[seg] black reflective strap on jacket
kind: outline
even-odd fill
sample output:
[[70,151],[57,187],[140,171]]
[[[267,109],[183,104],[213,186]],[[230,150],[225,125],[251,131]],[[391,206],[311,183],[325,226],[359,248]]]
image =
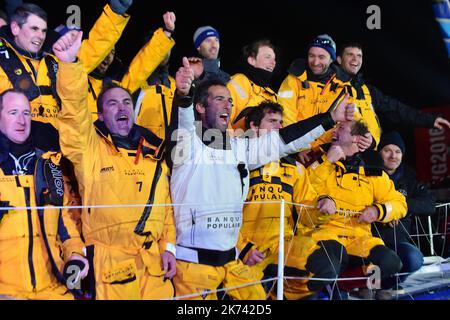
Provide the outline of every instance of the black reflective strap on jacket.
[[[44,209],[38,209],[38,215],[43,241],[48,254],[49,259],[52,269],[53,274],[61,284],[67,286],[67,279],[60,271],[56,263],[51,250],[47,236],[45,225],[44,216]],[[47,204],[48,198],[42,196],[41,192],[44,191],[42,188],[47,185],[46,178],[45,170],[46,163],[51,160],[46,160],[38,157],[36,165],[35,179],[36,183],[35,190],[36,188],[36,204],[39,206],[43,206]],[[78,289],[72,289],[70,290],[73,294],[82,296],[83,292]],[[59,209],[59,214],[61,214],[61,209]],[[61,178],[62,181],[62,175]]]
[[[282,181],[280,177],[272,176],[271,178],[271,182],[269,183],[279,185],[282,187],[282,191],[287,193],[291,195],[293,194],[293,186],[283,182]],[[256,185],[259,184],[265,184],[267,183],[263,181],[261,176],[257,176],[250,179],[250,185],[251,187]]]
[[234,248],[225,251],[206,249],[196,248],[192,248],[186,247],[197,252],[198,259],[198,263],[207,265],[212,266],[219,267],[223,266],[228,263],[236,260],[236,249]]
[[147,205],[144,209],[143,213],[137,225],[134,230],[135,233],[139,235],[146,235],[144,232],[145,225],[151,213],[152,207],[154,200],[157,185],[162,172],[161,163],[161,161],[158,161],[156,166],[154,175],[152,183],[150,190],[149,199],[148,197]]
[[51,82],[51,86],[37,86],[32,78],[19,58],[13,50],[3,44],[3,40],[0,40],[1,45],[0,46],[0,66],[4,71],[14,88],[22,90],[30,101],[31,101],[41,95],[53,95],[59,106],[62,104],[56,91],[56,83],[57,63],[51,56],[47,56],[44,58],[48,71],[48,76]]

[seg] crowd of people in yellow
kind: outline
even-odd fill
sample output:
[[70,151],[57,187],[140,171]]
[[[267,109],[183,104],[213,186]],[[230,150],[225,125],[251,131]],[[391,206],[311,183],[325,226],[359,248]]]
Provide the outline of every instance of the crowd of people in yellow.
[[[229,299],[260,300],[276,298],[274,281],[261,281],[277,275],[281,199],[285,201],[284,240],[285,299],[311,299],[342,275],[347,268],[360,267],[363,275],[372,264],[380,269],[380,281],[375,297],[383,300],[396,283],[398,272],[412,272],[420,268],[422,255],[404,236],[401,253],[386,234],[391,233],[414,214],[433,214],[435,204],[430,192],[413,178],[403,178],[409,172],[401,162],[406,147],[398,133],[383,133],[379,115],[395,116],[400,124],[450,129],[448,120],[413,109],[366,83],[359,72],[363,61],[362,47],[357,43],[343,44],[338,52],[330,35],[318,35],[307,45],[306,58],[293,61],[278,91],[270,83],[277,64],[274,45],[267,39],[254,41],[243,49],[246,66],[232,77],[219,66],[220,33],[211,26],[199,27],[192,38],[199,56],[185,57],[174,78],[168,74],[168,63],[174,43],[175,13],[165,12],[162,27],[157,29],[131,62],[124,75],[111,80],[106,73],[115,56],[115,46],[131,17],[126,13],[133,0],[110,0],[88,34],[76,28],[61,28],[52,42],[49,36],[46,11],[33,3],[22,3],[0,30],[0,296],[29,299],[219,299],[223,290]],[[371,229],[376,225],[385,232],[380,234]]]

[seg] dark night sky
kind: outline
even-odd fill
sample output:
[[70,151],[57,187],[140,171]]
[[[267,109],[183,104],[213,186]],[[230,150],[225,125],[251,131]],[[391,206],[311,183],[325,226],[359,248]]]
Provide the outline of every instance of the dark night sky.
[[[129,62],[140,47],[146,32],[162,25],[162,14],[168,10],[173,10],[177,16],[175,39],[177,43],[173,51],[171,63],[173,71],[179,65],[180,57],[194,53],[192,38],[193,33],[198,26],[209,24],[217,28],[221,36],[221,57],[223,69],[232,74],[238,70],[242,47],[253,40],[263,37],[270,38],[278,48],[278,63],[276,81],[278,85],[286,75],[286,68],[294,58],[305,56],[305,48],[309,40],[319,33],[329,33],[338,44],[350,40],[356,40],[364,45],[364,64],[363,69],[365,76],[386,93],[397,97],[415,107],[450,104],[450,65],[440,33],[438,25],[435,21],[431,7],[431,1],[374,1],[329,0],[303,1],[261,1],[255,2],[230,0],[225,2],[211,1],[135,0],[130,12],[132,19],[118,45],[118,53],[124,62]],[[49,12],[49,26],[54,26],[68,17],[64,10],[71,4],[78,4],[82,11],[82,27],[88,30],[100,13],[102,6],[108,1],[79,1],[75,0],[45,1],[34,1]],[[381,30],[369,30],[366,26],[366,21],[369,16],[366,12],[367,6],[377,4],[381,10]]]
[[[168,10],[174,11],[177,17],[175,38],[176,45],[172,52],[171,65],[172,73],[178,67],[182,56],[194,54],[192,35],[197,27],[208,24],[216,27],[221,35],[221,54],[222,68],[232,74],[238,72],[242,47],[249,42],[264,37],[271,39],[278,49],[275,83],[275,91],[286,75],[286,69],[293,59],[305,56],[305,48],[308,42],[318,34],[327,33],[333,37],[337,44],[351,40],[359,41],[364,46],[364,62],[363,71],[366,78],[385,93],[398,98],[416,108],[446,105],[450,107],[450,65],[437,22],[435,22],[430,0],[412,1],[399,0],[391,1],[342,0],[338,1],[325,0],[307,1],[296,0],[264,1],[213,1],[135,0],[130,12],[132,19],[117,47],[118,54],[125,63],[129,63],[142,44],[143,37],[150,30],[162,25],[162,14]],[[107,1],[92,1],[60,0],[58,1],[34,1],[49,12],[49,26],[53,27],[67,19],[66,8],[71,4],[78,4],[82,11],[82,28],[88,30],[100,13],[102,7]],[[381,9],[381,30],[369,30],[366,26],[366,21],[370,15],[366,13],[367,6],[377,4]],[[411,135],[412,130],[404,128],[404,133]]]

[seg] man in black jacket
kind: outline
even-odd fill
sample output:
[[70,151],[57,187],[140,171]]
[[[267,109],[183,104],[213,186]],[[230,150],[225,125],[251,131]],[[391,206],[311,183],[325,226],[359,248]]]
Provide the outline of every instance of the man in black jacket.
[[[377,236],[381,237],[388,247],[397,252],[402,261],[403,265],[402,273],[411,273],[416,271],[423,265],[423,256],[420,250],[412,244],[410,234],[412,230],[412,218],[416,216],[426,216],[435,213],[435,201],[432,195],[423,184],[417,181],[415,171],[401,161],[405,152],[405,145],[403,140],[397,132],[393,131],[382,135],[379,146],[380,154],[383,160],[385,169],[394,183],[397,190],[402,193],[406,197],[408,208],[407,217],[388,224],[376,224],[372,228],[372,233]],[[399,280],[404,281],[407,276],[402,276]]]
[[227,83],[230,79],[230,75],[221,69],[220,64],[219,52],[220,48],[220,36],[217,30],[211,26],[202,26],[196,30],[193,36],[194,46],[198,52],[199,57],[190,57],[189,61],[194,71],[195,80],[194,82],[194,86],[198,86],[201,82],[209,80],[218,80]]
[[443,118],[432,114],[422,112],[382,93],[379,89],[372,85],[366,84],[362,74],[359,72],[362,66],[363,58],[362,46],[357,43],[349,43],[343,45],[338,55],[337,60],[343,70],[353,77],[351,83],[356,90],[358,99],[369,99],[374,108],[376,113],[380,120],[382,128],[398,125],[432,128],[434,127],[442,130],[445,127],[450,128],[450,122]]

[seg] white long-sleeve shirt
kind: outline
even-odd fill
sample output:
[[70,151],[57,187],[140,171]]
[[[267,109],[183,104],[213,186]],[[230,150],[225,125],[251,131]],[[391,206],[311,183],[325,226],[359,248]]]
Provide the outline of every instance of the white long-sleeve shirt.
[[[186,108],[178,107],[178,130],[171,136],[176,138],[177,144],[172,153],[173,167],[172,176],[170,185],[171,189],[172,200],[175,204],[174,210],[177,238],[177,258],[188,261],[197,262],[184,247],[225,251],[235,247],[242,222],[242,208],[248,192],[249,184],[248,170],[252,170],[309,146],[310,143],[334,125],[330,115],[324,114],[316,116],[278,131],[273,131],[257,138],[230,138],[228,150],[214,148],[207,146],[197,134],[195,129],[193,105]],[[224,135],[220,134],[216,137],[222,139]],[[244,173],[242,178],[240,171]]]

